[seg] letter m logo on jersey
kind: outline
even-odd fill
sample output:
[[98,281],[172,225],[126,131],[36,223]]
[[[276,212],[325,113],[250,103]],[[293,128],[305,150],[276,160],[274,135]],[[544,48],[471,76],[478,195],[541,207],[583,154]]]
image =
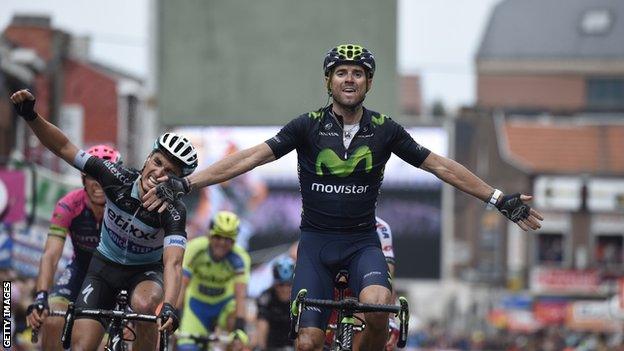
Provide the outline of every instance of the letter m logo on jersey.
[[368,174],[372,168],[372,154],[368,146],[361,146],[355,150],[348,159],[344,160],[339,157],[334,151],[328,148],[322,150],[318,155],[316,161],[316,171],[317,175],[321,176],[325,175],[323,170],[327,168],[332,175],[340,177],[346,177],[352,174],[354,170],[361,162],[365,162],[365,170]]

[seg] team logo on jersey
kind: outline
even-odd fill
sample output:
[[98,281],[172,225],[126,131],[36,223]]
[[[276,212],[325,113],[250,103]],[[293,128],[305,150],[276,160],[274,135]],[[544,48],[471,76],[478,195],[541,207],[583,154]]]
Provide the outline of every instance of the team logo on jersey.
[[328,170],[332,175],[340,177],[346,177],[352,174],[355,169],[361,162],[365,162],[365,170],[368,174],[371,171],[373,162],[372,157],[372,153],[369,147],[364,145],[358,148],[345,160],[341,159],[332,149],[328,148],[322,150],[318,155],[316,161],[316,174],[320,176],[324,176],[324,168]]
[[332,128],[333,124],[330,122],[326,124],[325,123],[324,129],[326,130],[330,130]]
[[372,123],[379,126],[383,124],[387,118],[387,116],[383,114],[381,114],[377,116],[372,116],[371,119]]
[[107,207],[107,226],[115,232],[123,231],[123,232],[131,234],[134,238],[144,240],[154,240],[158,238],[159,231],[154,231],[152,232],[143,230],[138,222],[139,221],[134,221],[134,217],[125,216],[121,213],[116,213],[111,207]]

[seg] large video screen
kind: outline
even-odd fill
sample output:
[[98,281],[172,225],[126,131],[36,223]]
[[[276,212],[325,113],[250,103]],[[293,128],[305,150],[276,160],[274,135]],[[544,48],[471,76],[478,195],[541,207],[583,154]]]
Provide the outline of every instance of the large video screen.
[[[296,152],[294,151],[278,160],[259,167],[248,173],[221,184],[206,188],[185,200],[189,209],[189,236],[193,237],[204,234],[214,212],[223,209],[234,211],[242,217],[243,223],[239,241],[251,251],[253,257],[256,252],[271,252],[271,248],[282,248],[298,239],[301,214],[301,202],[297,172]],[[392,229],[398,277],[426,278],[434,279],[439,277],[441,217],[440,195],[441,183],[436,177],[410,165],[393,155],[386,166],[383,184],[377,207],[377,215],[389,223]],[[279,131],[280,127],[187,127],[174,130],[191,139],[198,149],[200,161],[199,169],[203,169],[229,153],[256,145],[272,137]],[[447,134],[439,127],[406,128],[416,141],[440,155],[447,155]]]

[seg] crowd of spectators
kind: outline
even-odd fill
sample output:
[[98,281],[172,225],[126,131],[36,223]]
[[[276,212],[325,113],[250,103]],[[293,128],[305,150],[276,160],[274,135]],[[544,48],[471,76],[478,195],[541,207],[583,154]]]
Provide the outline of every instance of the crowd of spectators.
[[425,327],[411,334],[408,340],[408,351],[475,351],[479,350],[488,351],[624,351],[624,332],[608,334],[604,333],[574,331],[558,326],[547,327],[530,333],[526,332],[512,332],[504,330],[492,329],[485,331],[477,330],[455,333],[447,332],[439,323],[431,323]]

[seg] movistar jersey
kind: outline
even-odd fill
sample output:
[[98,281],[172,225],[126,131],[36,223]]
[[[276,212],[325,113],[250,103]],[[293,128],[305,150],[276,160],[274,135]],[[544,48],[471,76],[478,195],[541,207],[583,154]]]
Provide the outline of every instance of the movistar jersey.
[[209,240],[205,235],[194,239],[189,242],[184,256],[183,265],[184,275],[190,279],[185,298],[186,301],[192,298],[199,300],[206,303],[214,304],[232,297],[234,293],[234,285],[237,283],[248,283],[250,274],[250,258],[247,252],[243,248],[238,245],[234,245],[231,251],[222,260],[216,261],[212,258],[208,248]]
[[418,168],[431,152],[414,141],[404,128],[385,115],[364,109],[359,129],[348,148],[343,145],[341,122],[333,115],[330,106],[320,110],[301,115],[290,122],[274,137],[266,141],[277,159],[295,149],[297,150],[299,178],[303,204],[301,229],[310,231],[345,232],[353,233],[371,231],[375,229],[375,210],[377,198],[382,181],[385,164],[392,153]]
[[109,260],[117,263],[131,265],[140,265],[158,262],[162,259],[163,247],[172,245],[185,248],[186,244],[185,224],[186,220],[186,209],[183,203],[179,201],[169,206],[161,213],[146,210],[142,205],[139,197],[140,175],[138,171],[124,167],[119,164],[97,158],[81,150],[75,157],[74,166],[97,180],[105,192],[106,200],[100,241],[97,247],[97,253]]

